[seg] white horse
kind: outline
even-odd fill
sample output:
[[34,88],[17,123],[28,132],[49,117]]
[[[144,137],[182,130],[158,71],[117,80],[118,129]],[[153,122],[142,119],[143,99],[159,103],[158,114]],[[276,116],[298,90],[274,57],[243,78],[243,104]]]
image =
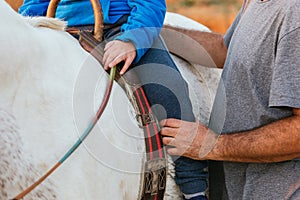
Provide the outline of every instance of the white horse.
[[[0,1],[0,94],[0,199],[7,199],[12,198],[31,184],[59,160],[78,138],[88,124],[103,96],[108,76],[96,60],[85,51],[81,47],[76,40],[64,31],[51,29],[42,26],[47,26],[64,28],[62,22],[43,18],[33,19],[24,18],[12,10],[4,1]],[[118,85],[114,84],[112,94],[108,105],[103,115],[92,132],[74,154],[38,187],[25,197],[25,199],[127,199],[138,199],[145,153],[144,140],[142,131],[138,126],[133,113],[133,109],[126,95]],[[218,82],[220,71],[204,68],[198,65],[192,65],[184,60],[174,56],[175,61],[189,84],[190,92],[195,112],[201,121],[207,122],[216,86]],[[170,164],[165,199],[180,199],[173,181],[173,170]],[[203,26],[189,19],[173,14],[168,14],[165,22],[171,24],[180,19],[184,25],[203,30]]]

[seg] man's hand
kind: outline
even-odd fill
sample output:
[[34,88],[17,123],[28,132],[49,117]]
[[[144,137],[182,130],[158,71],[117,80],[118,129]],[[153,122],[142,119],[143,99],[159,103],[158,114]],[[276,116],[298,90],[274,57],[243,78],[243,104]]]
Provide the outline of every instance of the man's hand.
[[174,146],[167,150],[170,155],[181,155],[195,159],[202,160],[216,160],[236,162],[266,163],[287,161],[300,157],[300,147],[299,143],[300,139],[300,108],[293,108],[293,115],[252,130],[235,133],[221,135],[213,133],[213,132],[200,123],[185,122],[180,120],[170,119],[161,121],[163,141],[164,144]]
[[124,65],[120,72],[121,75],[125,73],[132,63],[136,56],[136,50],[134,45],[130,42],[124,42],[119,40],[115,40],[107,43],[104,49],[105,52],[103,57],[104,69],[107,70],[113,67],[119,63],[123,61],[126,63]]
[[162,126],[161,133],[163,137],[163,144],[170,146],[166,151],[171,155],[182,155],[196,160],[205,159],[204,156],[206,156],[210,151],[213,147],[215,143],[217,138],[215,134],[202,124],[197,122],[188,122],[180,120],[174,119],[168,119],[160,121]]

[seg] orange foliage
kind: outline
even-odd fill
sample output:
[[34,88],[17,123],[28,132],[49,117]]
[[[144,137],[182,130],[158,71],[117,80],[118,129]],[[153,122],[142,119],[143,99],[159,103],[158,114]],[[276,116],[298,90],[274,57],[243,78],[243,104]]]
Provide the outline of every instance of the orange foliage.
[[24,0],[5,0],[13,9],[17,11],[20,6],[22,5],[23,1]]
[[182,4],[183,0],[179,1],[180,0],[167,0],[168,11],[178,13],[195,20],[201,23],[211,29],[212,31],[224,34],[228,28],[233,21],[239,10],[244,0],[238,0],[237,3],[228,3],[228,1],[222,0],[216,4],[208,4],[207,1],[194,0],[194,4],[190,6],[186,6]]

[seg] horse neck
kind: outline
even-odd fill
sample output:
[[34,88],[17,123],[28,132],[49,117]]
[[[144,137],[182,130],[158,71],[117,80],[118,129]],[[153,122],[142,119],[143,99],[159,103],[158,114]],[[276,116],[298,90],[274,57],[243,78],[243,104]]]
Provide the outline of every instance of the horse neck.
[[28,59],[29,52],[32,49],[27,38],[30,33],[30,25],[26,24],[22,17],[18,15],[15,11],[10,8],[4,1],[0,1],[0,25],[1,29],[0,36],[1,45],[0,64],[0,78],[1,82],[0,87],[1,99],[7,103],[12,101],[6,101],[14,97],[18,85],[17,82],[21,81],[25,71],[23,63]]
[[4,1],[0,1],[0,24],[1,30],[0,34],[1,48],[0,61],[1,59],[0,67],[0,71],[1,75],[5,74],[7,76],[12,73],[14,73],[18,70],[21,70],[20,65],[24,63],[26,59],[34,49],[34,42],[29,42],[32,40],[33,36],[32,37],[33,28],[26,22],[22,16],[18,14],[9,6]]
[[[0,40],[4,38],[1,43],[2,53],[0,53],[0,91],[1,101],[9,102],[12,104],[24,105],[27,97],[33,99],[33,95],[47,96],[48,100],[54,99],[58,101],[61,97],[59,91],[66,94],[69,97],[81,68],[85,68],[95,66],[100,73],[104,71],[95,60],[87,62],[88,53],[79,45],[78,41],[65,32],[53,30],[48,28],[39,28],[30,26],[26,19],[15,12],[4,3],[0,1],[0,27],[10,27],[0,31]],[[35,99],[42,98],[37,96]],[[21,101],[17,103],[14,102]]]

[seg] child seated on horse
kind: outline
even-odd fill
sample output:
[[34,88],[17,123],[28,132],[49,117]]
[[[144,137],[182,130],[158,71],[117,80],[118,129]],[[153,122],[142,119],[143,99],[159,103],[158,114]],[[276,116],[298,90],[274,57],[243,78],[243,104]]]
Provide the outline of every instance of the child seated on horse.
[[[149,102],[154,113],[158,120],[169,118],[174,118],[189,121],[195,121],[191,103],[189,98],[187,85],[184,80],[167,50],[162,39],[159,35],[162,27],[166,11],[166,7],[165,0],[146,1],[142,0],[109,0],[101,1],[104,21],[104,39],[108,41],[105,47],[103,61],[105,69],[109,69],[117,64],[123,64],[120,73],[124,74],[128,69],[135,70],[141,81]],[[185,199],[206,199],[205,194],[207,187],[207,178],[208,174],[204,170],[207,166],[207,161],[198,161],[183,157],[174,157],[175,167],[175,182],[180,187]],[[89,0],[62,0],[57,9],[56,17],[66,20],[69,26],[78,26],[93,25],[94,21],[94,14]],[[49,0],[24,0],[24,4],[20,7],[19,12],[26,16],[42,16],[46,14]]]

